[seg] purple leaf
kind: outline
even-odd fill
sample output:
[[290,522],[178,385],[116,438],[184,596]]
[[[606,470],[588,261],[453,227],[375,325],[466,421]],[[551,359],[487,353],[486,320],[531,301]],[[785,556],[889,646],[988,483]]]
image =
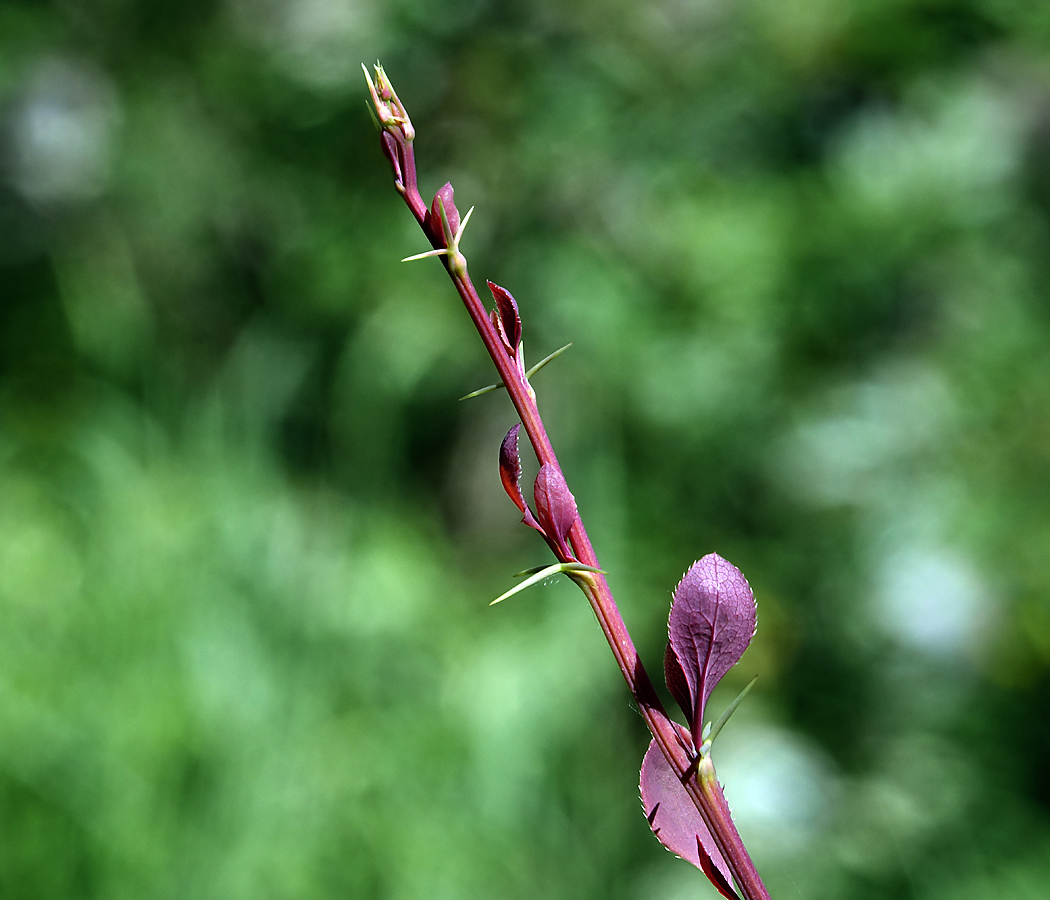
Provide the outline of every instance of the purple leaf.
[[694,710],[691,698],[689,684],[669,641],[665,649],[664,664],[665,678],[669,691],[685,714],[690,727],[694,726],[692,719]]
[[454,237],[460,226],[460,216],[453,199],[454,190],[451,183],[447,183],[435,193],[429,213],[429,223],[435,232],[443,236],[446,247],[450,247]]
[[521,321],[517,305],[510,292],[491,281],[487,281],[488,286],[495,300],[503,328],[501,335],[511,354],[515,354],[521,338]]
[[523,514],[523,522],[543,534],[545,533],[526,503],[520,486],[521,470],[520,458],[518,450],[518,438],[521,425],[516,423],[505,437],[501,445],[499,457],[500,477],[506,491],[514,503]]
[[713,552],[692,565],[677,586],[669,618],[669,644],[665,660],[665,674],[669,688],[686,715],[691,730],[697,734],[702,727],[704,707],[713,688],[740,658],[754,635],[756,624],[756,607],[753,592],[740,570]]
[[498,309],[495,309],[489,312],[489,317],[502,344],[509,354],[513,355],[513,349],[504,326],[502,318]]
[[547,534],[555,543],[566,558],[574,558],[568,548],[567,537],[578,516],[576,503],[560,470],[550,463],[542,465],[535,480],[534,491],[537,518]]
[[717,869],[712,858],[704,852],[699,834],[696,839],[700,858],[701,869],[718,891],[728,900],[740,900],[730,881],[723,872]]
[[395,181],[399,186],[404,184],[401,164],[401,148],[398,142],[392,134],[388,131],[384,130],[381,135],[381,141],[384,154],[390,162],[394,171]]
[[726,894],[723,886],[731,891],[731,873],[728,865],[716,846],[713,838],[691,798],[654,739],[650,744],[643,760],[640,776],[640,791],[644,811],[654,834],[667,849],[701,869],[724,895],[735,899],[735,893]]

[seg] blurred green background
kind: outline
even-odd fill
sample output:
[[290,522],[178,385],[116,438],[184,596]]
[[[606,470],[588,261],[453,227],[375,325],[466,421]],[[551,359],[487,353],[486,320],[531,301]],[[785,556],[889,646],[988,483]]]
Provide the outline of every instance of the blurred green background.
[[0,898],[42,898],[615,898],[715,897],[700,874],[658,846],[639,811],[636,771],[648,738],[586,604],[571,585],[555,582],[488,609],[516,571],[548,559],[498,485],[497,445],[514,418],[504,395],[455,399],[492,379],[491,368],[438,262],[398,263],[427,246],[394,190],[367,111],[360,63],[381,59],[414,119],[424,195],[451,178],[461,210],[477,205],[464,245],[476,282],[492,277],[518,297],[532,361],[572,339],[574,348],[534,380],[549,429],[631,630],[658,680],[670,591],[692,560],[715,549],[743,569],[759,597],[759,636],[711,706],[715,711],[756,673],[758,685],[716,746],[715,758],[745,838],[775,898],[1046,898],[1050,884],[1050,4],[1022,0],[191,0],[178,4],[109,0],[0,1]]

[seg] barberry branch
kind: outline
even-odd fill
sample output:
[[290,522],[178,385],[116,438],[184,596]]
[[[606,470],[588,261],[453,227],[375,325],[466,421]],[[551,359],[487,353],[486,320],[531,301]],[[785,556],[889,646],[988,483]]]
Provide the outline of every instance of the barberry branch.
[[[735,826],[709,757],[710,746],[694,742],[688,730],[670,720],[643,665],[621,615],[565,481],[553,447],[539,413],[535,394],[524,368],[517,304],[506,290],[488,281],[497,306],[489,313],[472,283],[460,244],[469,213],[461,222],[450,183],[441,188],[428,208],[418,189],[413,143],[416,135],[409,116],[382,68],[375,65],[375,82],[365,67],[375,115],[381,131],[382,148],[393,169],[395,185],[433,248],[410,259],[435,255],[441,259],[482,340],[517,413],[541,469],[536,484],[536,515],[532,514],[517,484],[520,472],[517,456],[517,425],[501,447],[501,470],[506,488],[524,515],[524,521],[541,533],[561,565],[556,568],[574,580],[588,600],[629,689],[663,757],[684,787],[730,870],[738,891],[747,900],[770,900]],[[731,887],[700,851],[701,864],[711,881],[728,897],[736,897]]]

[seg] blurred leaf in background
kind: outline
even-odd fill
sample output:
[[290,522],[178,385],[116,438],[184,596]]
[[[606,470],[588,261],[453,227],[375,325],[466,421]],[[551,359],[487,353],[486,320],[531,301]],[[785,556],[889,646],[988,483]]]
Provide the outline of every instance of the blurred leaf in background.
[[251,0],[0,2],[0,897],[669,898],[714,893],[653,841],[637,804],[636,769],[647,739],[588,611],[569,585],[547,585],[489,610],[513,572],[546,560],[499,488],[496,450],[514,415],[499,393],[458,404],[454,399],[493,379],[439,264],[396,262],[425,246],[392,188],[367,111],[359,64],[380,57],[414,118],[424,186],[453,180],[461,208],[477,205],[465,247],[475,275],[505,283],[521,304],[531,362],[572,339],[574,348],[535,378],[543,410],[583,516],[649,666],[658,670],[671,590],[691,561],[714,549],[744,570],[759,598],[759,634],[713,711],[757,673],[762,677],[714,751],[727,794],[772,894],[820,899],[1045,897],[1050,883],[1050,7],[1008,0],[573,0],[509,4],[480,0]]

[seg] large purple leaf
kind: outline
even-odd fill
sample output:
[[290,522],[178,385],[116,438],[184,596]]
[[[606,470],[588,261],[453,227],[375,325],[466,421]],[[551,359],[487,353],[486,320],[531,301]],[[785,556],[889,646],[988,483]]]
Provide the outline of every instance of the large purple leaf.
[[544,532],[526,503],[520,485],[520,480],[522,472],[518,447],[518,440],[521,423],[514,425],[506,435],[501,445],[499,457],[500,476],[505,490],[515,504],[523,514],[523,522],[544,534]]
[[534,483],[534,494],[536,505],[536,515],[541,525],[547,534],[567,557],[571,557],[567,542],[568,535],[578,516],[576,501],[569,489],[561,472],[556,466],[548,463],[541,466]]
[[644,811],[654,834],[667,849],[701,869],[726,897],[736,899],[731,887],[731,872],[694,803],[654,739],[650,744],[643,760],[640,776],[640,791]]
[[702,729],[704,708],[712,689],[740,658],[754,635],[756,624],[756,607],[753,592],[740,570],[713,552],[692,565],[676,588],[669,618],[669,645],[665,660],[665,673],[669,689],[685,713],[695,735]]

